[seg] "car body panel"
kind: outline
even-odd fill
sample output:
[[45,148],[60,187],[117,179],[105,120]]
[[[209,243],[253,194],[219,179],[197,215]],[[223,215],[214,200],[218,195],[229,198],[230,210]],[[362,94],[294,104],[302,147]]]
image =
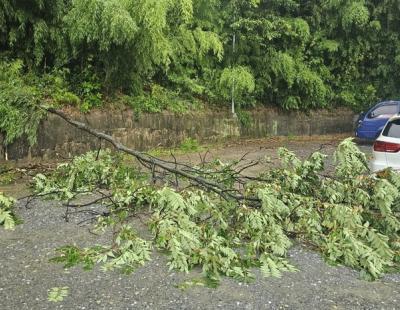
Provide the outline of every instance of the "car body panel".
[[[373,150],[373,159],[371,162],[370,167],[372,172],[376,172],[390,167],[391,168],[400,171],[400,151],[396,152],[381,152]],[[379,136],[376,141],[382,142],[391,143],[400,145],[400,114],[391,118],[386,125],[383,132]],[[391,133],[387,130],[390,126],[392,128],[396,127],[396,130]]]
[[[394,115],[400,112],[400,101],[385,101],[377,104],[366,112],[361,114],[358,119],[356,126],[357,126],[355,134],[358,138],[362,139],[371,140],[375,140],[379,135],[383,129],[389,119]],[[375,111],[377,114],[375,115]]]

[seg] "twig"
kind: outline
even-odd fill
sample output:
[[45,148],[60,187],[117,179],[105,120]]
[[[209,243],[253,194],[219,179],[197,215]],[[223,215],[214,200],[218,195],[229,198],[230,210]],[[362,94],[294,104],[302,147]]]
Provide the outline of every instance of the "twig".
[[[175,174],[175,187],[178,188],[179,186],[178,176],[179,175]],[[177,160],[175,156],[172,152],[171,150],[171,155],[174,159],[175,163],[175,169],[179,168],[178,167],[177,162]]]
[[81,204],[69,204],[67,205],[71,208],[78,208],[90,206],[98,203],[106,199],[108,199],[112,197],[112,195],[105,195],[107,196],[103,196],[87,203]]
[[102,147],[102,140],[103,139],[99,138],[99,146],[96,157],[96,161],[98,161],[100,152]]

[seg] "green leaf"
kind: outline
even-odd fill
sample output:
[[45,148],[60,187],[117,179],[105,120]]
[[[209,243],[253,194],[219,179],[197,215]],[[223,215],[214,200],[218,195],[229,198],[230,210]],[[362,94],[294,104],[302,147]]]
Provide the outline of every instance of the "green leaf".
[[63,301],[65,297],[67,297],[69,293],[69,287],[54,287],[50,289],[48,296],[48,301],[55,302],[55,303]]

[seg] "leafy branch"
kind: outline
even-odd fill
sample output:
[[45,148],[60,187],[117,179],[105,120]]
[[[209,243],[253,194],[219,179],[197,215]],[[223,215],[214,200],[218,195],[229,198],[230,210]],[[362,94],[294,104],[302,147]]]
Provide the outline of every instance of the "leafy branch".
[[[53,260],[64,263],[67,268],[81,263],[87,270],[100,263],[105,270],[118,269],[124,272],[132,272],[151,258],[151,249],[155,248],[167,254],[169,268],[187,272],[197,266],[201,267],[208,283],[217,283],[223,275],[247,281],[252,280],[251,267],[259,267],[265,276],[280,276],[284,272],[297,270],[287,259],[287,253],[292,244],[292,238],[298,238],[321,252],[329,263],[346,265],[359,270],[364,278],[374,280],[391,268],[399,266],[400,258],[400,175],[390,170],[374,175],[369,174],[365,156],[350,139],[343,140],[334,155],[335,169],[331,175],[324,172],[326,155],[316,152],[303,161],[287,149],[278,149],[282,164],[280,168],[262,171],[257,177],[245,176],[242,171],[259,163],[245,161],[245,156],[233,163],[224,163],[218,160],[208,161],[203,156],[198,166],[160,159],[128,148],[106,135],[70,118],[60,111],[48,109],[74,126],[110,143],[118,152],[99,150],[77,157],[70,162],[62,165],[48,176],[38,175],[35,179],[36,194],[64,201],[68,216],[76,212],[92,213],[96,232],[112,231],[111,244],[82,249],[75,246],[67,246],[58,250],[59,255]],[[140,236],[138,225],[148,226],[151,235]],[[90,194],[92,198],[83,203],[73,201]],[[123,153],[133,156],[138,162],[126,161]]]

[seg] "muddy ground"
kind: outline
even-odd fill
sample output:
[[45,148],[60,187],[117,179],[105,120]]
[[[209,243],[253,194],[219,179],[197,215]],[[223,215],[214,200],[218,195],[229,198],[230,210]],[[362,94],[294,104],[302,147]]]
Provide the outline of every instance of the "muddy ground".
[[[295,245],[290,251],[290,260],[300,270],[295,273],[285,273],[282,278],[263,278],[257,270],[255,282],[248,284],[225,278],[217,289],[197,287],[182,290],[176,287],[186,280],[200,276],[199,271],[193,271],[189,275],[167,270],[165,256],[156,253],[150,263],[128,276],[113,272],[105,273],[99,270],[85,272],[80,268],[65,270],[61,266],[48,261],[54,254],[54,249],[59,246],[74,243],[81,246],[86,246],[107,241],[108,236],[98,237],[89,232],[88,226],[80,226],[76,224],[84,219],[84,215],[79,215],[67,224],[63,218],[64,210],[55,202],[36,201],[27,208],[22,200],[17,207],[17,212],[24,222],[13,231],[0,230],[0,309],[211,309],[400,309],[400,274],[391,274],[375,282],[367,282],[359,279],[357,272],[348,268],[339,266],[335,267],[328,266],[322,259],[319,254],[300,244]],[[247,173],[255,174],[269,165],[277,165],[276,149],[280,146],[286,146],[304,158],[318,149],[327,154],[332,154],[341,137],[319,137],[321,138],[286,139],[243,141],[233,144],[213,148],[207,156],[218,157],[228,160],[240,158],[244,153],[249,161],[270,156],[269,164],[254,167]],[[69,286],[69,294],[62,302],[54,303],[47,301],[49,288]],[[20,197],[24,189],[20,186],[8,186],[1,189]],[[179,159],[194,162],[200,157],[195,154],[179,155]],[[370,155],[370,146],[361,146],[362,150]],[[327,160],[328,169],[332,162]]]

